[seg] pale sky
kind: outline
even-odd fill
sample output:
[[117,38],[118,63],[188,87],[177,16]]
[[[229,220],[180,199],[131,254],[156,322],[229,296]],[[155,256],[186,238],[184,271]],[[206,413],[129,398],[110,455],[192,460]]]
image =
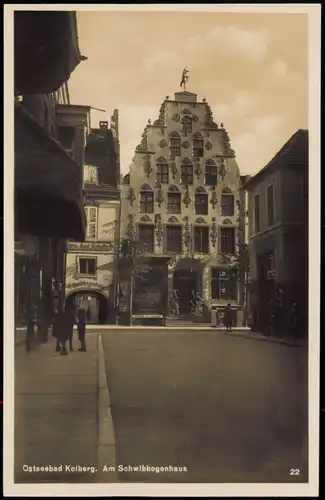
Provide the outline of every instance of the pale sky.
[[228,131],[241,173],[252,174],[264,166],[298,128],[308,128],[308,19],[306,14],[283,14],[159,12],[78,12],[78,33],[81,53],[89,58],[80,64],[72,75],[69,84],[72,104],[82,104],[104,109],[106,113],[92,111],[92,126],[98,126],[99,120],[109,120],[114,108],[120,109],[121,172],[127,173],[136,146],[140,141],[143,130],[148,121],[158,118],[159,108],[166,96],[174,99],[174,93],[179,91],[181,75],[184,65],[190,70],[187,90],[197,93],[199,101],[206,98],[212,109],[215,121],[219,124],[223,122]]

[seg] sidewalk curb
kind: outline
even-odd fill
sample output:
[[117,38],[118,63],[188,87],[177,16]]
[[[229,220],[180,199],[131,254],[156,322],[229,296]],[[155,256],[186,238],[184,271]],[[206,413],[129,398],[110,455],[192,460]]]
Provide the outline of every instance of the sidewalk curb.
[[[116,447],[114,427],[111,412],[111,406],[108,388],[104,353],[101,334],[99,334],[98,339],[98,435],[97,466],[98,470],[97,477],[97,482],[103,483],[112,482],[118,482],[118,476],[116,470]],[[105,472],[103,469],[104,465],[115,467],[115,471]]]
[[261,335],[254,335],[244,332],[237,332],[231,331],[233,332],[225,332],[225,335],[239,338],[243,338],[247,339],[267,342],[290,346],[294,347],[305,348],[309,345],[304,341],[300,342],[273,337],[265,337]]

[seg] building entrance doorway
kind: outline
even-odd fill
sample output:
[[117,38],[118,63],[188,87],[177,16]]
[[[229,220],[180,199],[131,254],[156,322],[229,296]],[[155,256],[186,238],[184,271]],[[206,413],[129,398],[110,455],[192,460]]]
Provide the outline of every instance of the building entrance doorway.
[[102,295],[98,293],[90,291],[86,291],[82,292],[76,292],[68,296],[67,301],[67,305],[72,305],[77,309],[81,302],[86,302],[87,305],[86,310],[87,324],[104,324],[107,322],[108,310],[108,302],[106,298]]
[[197,272],[193,270],[189,269],[181,269],[175,271],[173,277],[173,287],[176,301],[178,302],[178,308],[179,314],[190,314],[195,306],[197,293],[198,284],[198,279]]

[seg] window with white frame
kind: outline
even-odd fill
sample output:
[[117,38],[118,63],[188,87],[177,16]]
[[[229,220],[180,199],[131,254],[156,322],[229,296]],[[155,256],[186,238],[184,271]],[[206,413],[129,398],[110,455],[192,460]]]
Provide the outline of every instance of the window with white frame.
[[86,237],[87,239],[91,239],[93,240],[97,238],[97,226],[98,212],[98,208],[96,207],[90,206],[86,206],[85,208],[87,223],[87,228]]
[[96,275],[97,265],[97,261],[96,257],[77,257],[77,263],[78,275],[80,276],[84,276],[95,277]]

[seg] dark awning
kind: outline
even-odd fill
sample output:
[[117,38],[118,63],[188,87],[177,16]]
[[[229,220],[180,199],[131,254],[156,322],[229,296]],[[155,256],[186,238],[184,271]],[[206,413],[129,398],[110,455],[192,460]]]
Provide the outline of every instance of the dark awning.
[[15,59],[14,63],[15,77],[15,91],[19,94],[33,93],[37,94],[50,93],[59,89],[63,83],[68,81],[71,74],[82,60],[87,59],[80,55],[78,42],[76,12],[66,11],[16,11],[14,15],[14,43]]
[[16,218],[20,233],[28,234],[71,238],[83,242],[85,234],[85,217],[81,167],[72,159],[57,141],[50,136],[24,108],[21,104],[16,102],[15,107],[15,186]]

